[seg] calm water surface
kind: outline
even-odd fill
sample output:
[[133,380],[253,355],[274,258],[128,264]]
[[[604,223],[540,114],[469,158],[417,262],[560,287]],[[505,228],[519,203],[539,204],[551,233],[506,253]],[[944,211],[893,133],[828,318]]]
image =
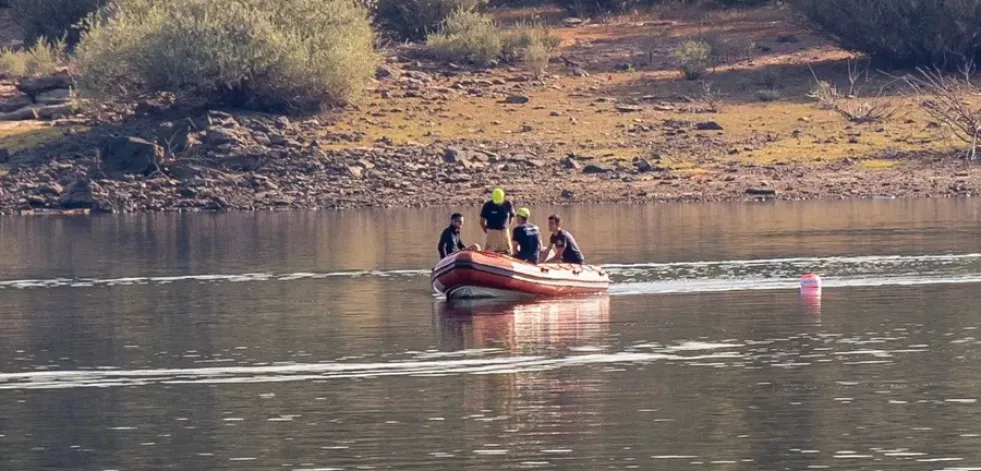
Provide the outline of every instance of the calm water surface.
[[[608,297],[521,304],[448,304],[433,297],[427,279],[447,210],[174,215],[82,218],[0,218],[0,469],[135,470],[453,470],[546,469],[569,470],[777,470],[840,469],[981,470],[981,202],[940,200],[754,205],[599,206],[560,210],[592,263],[606,265],[616,281]],[[826,275],[822,299],[799,299],[795,280],[809,270]],[[476,211],[469,211],[468,240],[477,241]],[[539,220],[556,208],[531,208]]]

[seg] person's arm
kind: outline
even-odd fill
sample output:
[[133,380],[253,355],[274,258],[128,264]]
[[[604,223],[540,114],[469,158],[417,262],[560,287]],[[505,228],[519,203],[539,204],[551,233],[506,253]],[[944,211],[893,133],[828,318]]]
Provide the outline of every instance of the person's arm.
[[542,261],[547,254],[547,252],[541,253],[541,249],[543,246],[543,242],[542,237],[540,232],[539,231],[538,237],[538,241],[539,253],[535,255],[537,260]]
[[449,253],[448,246],[450,247],[453,245],[450,243],[448,244],[446,231],[441,234],[438,244],[438,248],[439,254],[441,259],[446,257]]
[[468,247],[462,242],[462,238],[461,238],[457,240],[457,247],[455,247],[459,250],[464,250]]
[[487,218],[486,220],[488,209],[486,204],[481,208],[480,219],[480,226],[482,231],[486,234],[487,232]]
[[517,228],[512,230],[511,240],[512,238],[511,256],[516,256],[519,252],[520,248],[520,244],[518,240],[516,232],[517,232]]

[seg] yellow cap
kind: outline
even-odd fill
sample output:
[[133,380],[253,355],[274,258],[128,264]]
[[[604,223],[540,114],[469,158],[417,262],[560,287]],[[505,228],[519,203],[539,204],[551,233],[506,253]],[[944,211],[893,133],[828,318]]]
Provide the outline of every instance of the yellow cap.
[[492,193],[492,200],[494,204],[502,204],[505,199],[505,195],[504,191],[500,188],[495,188]]
[[531,214],[529,209],[524,207],[522,208],[521,208],[517,211],[517,215],[525,218],[529,218]]

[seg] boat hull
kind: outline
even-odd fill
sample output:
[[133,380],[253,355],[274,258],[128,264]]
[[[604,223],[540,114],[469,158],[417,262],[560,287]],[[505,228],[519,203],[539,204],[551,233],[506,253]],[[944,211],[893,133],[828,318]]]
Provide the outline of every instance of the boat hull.
[[521,299],[595,294],[606,292],[610,284],[608,275],[602,269],[586,265],[558,264],[548,264],[532,265],[507,256],[488,252],[462,251],[445,258],[434,268],[432,279],[434,289],[439,293],[445,294],[448,299],[501,298]]

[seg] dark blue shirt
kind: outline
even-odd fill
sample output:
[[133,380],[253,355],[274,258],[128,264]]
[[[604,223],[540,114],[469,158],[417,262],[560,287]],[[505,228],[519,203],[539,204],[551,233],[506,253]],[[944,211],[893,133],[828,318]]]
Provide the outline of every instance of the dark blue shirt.
[[439,240],[438,248],[440,259],[444,258],[449,255],[465,248],[465,246],[462,242],[460,232],[452,225],[443,230]]
[[487,228],[491,230],[502,230],[506,229],[510,220],[515,214],[513,207],[510,201],[505,201],[499,205],[494,204],[491,200],[484,204],[480,213],[480,218],[487,220]]
[[550,243],[555,245],[558,252],[563,245],[565,249],[562,253],[562,261],[566,263],[577,264],[584,264],[584,257],[572,235],[568,232],[562,229],[550,237]]
[[533,224],[529,223],[524,223],[514,227],[512,239],[518,244],[518,252],[515,257],[531,264],[537,264],[541,250],[541,238],[539,228]]

